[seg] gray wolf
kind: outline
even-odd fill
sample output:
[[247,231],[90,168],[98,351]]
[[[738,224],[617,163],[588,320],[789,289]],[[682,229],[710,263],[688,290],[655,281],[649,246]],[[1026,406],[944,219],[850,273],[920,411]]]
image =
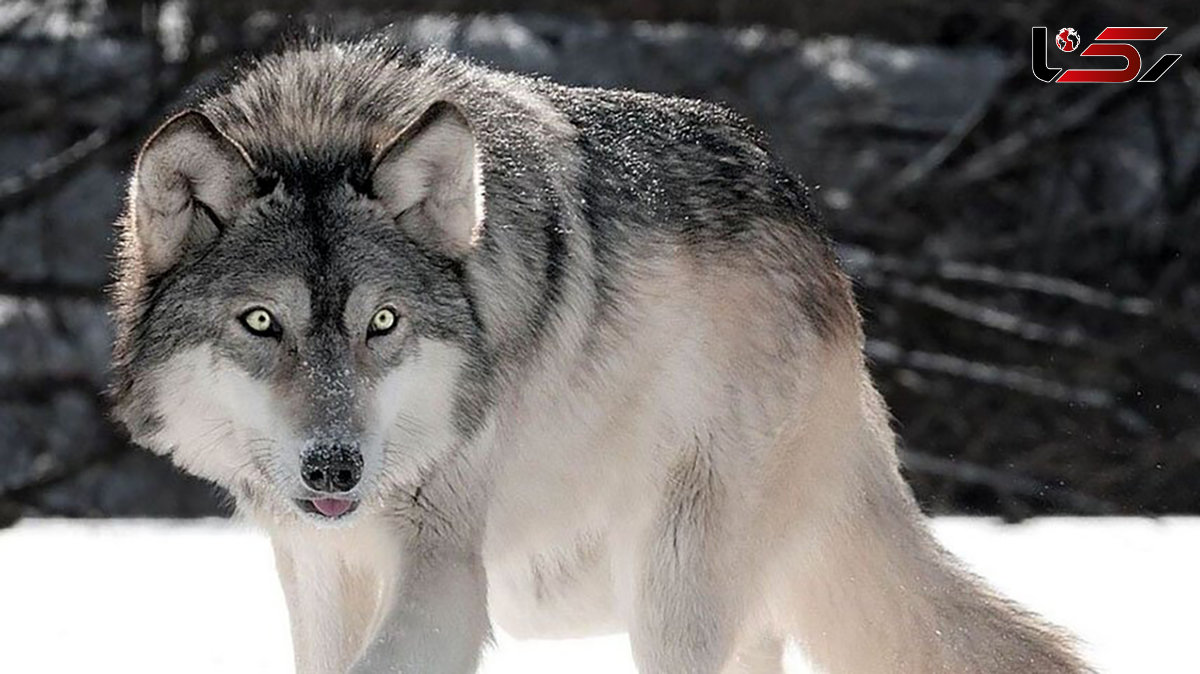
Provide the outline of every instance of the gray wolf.
[[887,412],[866,371],[859,314],[804,186],[772,157],[762,136],[740,117],[716,105],[640,93],[574,88],[485,69],[439,53],[409,54],[378,41],[310,44],[267,57],[159,128],[143,146],[131,181],[115,286],[115,411],[137,442],[229,490],[240,512],[270,534],[291,620],[299,672],[474,672],[493,623],[518,636],[569,636],[628,629],[637,666],[644,673],[779,672],[782,646],[792,640],[831,672],[1079,672],[1086,668],[1058,632],[982,585],[933,540],[899,471]]

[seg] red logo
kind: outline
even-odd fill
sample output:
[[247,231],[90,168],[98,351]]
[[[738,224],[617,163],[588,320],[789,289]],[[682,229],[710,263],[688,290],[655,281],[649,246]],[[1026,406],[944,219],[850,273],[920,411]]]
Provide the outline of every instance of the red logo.
[[1061,29],[1056,35],[1056,43],[1059,49],[1065,52],[1073,52],[1078,48],[1080,41],[1078,34],[1074,28],[1067,27]]
[[[1181,58],[1181,54],[1164,54],[1143,74],[1141,52],[1130,42],[1154,42],[1166,31],[1167,27],[1107,27],[1098,34],[1094,41],[1078,54],[1082,57],[1118,57],[1125,60],[1124,68],[1109,68],[1099,69],[1075,68],[1066,70],[1050,67],[1048,63],[1048,29],[1042,26],[1032,28],[1032,69],[1035,77],[1045,82],[1066,83],[1104,83],[1155,82]],[[1062,28],[1055,36],[1055,43],[1061,51],[1069,53],[1075,51],[1080,45],[1079,34],[1072,28]]]

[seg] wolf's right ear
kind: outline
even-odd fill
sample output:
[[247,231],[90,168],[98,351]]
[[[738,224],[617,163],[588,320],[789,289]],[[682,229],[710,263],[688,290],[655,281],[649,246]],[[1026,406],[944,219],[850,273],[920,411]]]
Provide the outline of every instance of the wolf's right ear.
[[255,196],[256,186],[252,165],[244,150],[224,134],[201,112],[185,111],[165,122],[143,146],[135,167],[132,194],[132,227],[139,253],[148,273],[164,272],[179,261],[185,252],[209,243],[219,235],[224,223],[229,222],[243,205]]
[[415,121],[385,144],[371,164],[371,190],[401,226],[418,239],[454,257],[461,257],[470,252],[480,237],[483,217],[483,195],[474,133],[460,110],[452,104],[443,101],[433,104]]

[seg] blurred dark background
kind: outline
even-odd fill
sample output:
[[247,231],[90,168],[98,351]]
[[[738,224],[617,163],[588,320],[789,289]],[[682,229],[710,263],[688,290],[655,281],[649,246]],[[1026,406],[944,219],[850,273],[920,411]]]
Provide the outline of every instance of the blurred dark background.
[[[104,299],[116,218],[136,145],[189,91],[212,83],[233,59],[270,49],[306,30],[346,36],[384,27],[416,46],[438,45],[503,69],[542,74],[569,83],[656,91],[725,102],[766,130],[778,154],[813,186],[865,310],[875,374],[895,414],[906,470],[924,505],[933,512],[1005,515],[1200,512],[1200,33],[1194,0],[951,2],[935,0],[809,2],[662,0],[350,0],[261,4],[245,0],[137,1],[0,1],[0,525],[24,515],[201,515],[222,511],[216,488],[182,477],[161,460],[134,448],[107,419],[103,395],[110,335]],[[1157,84],[1046,85],[1030,74],[1030,27],[1074,26],[1087,44],[1104,26],[1169,26],[1159,42],[1140,45],[1147,70],[1160,53],[1184,54]],[[1053,66],[1083,66],[1051,47]]]

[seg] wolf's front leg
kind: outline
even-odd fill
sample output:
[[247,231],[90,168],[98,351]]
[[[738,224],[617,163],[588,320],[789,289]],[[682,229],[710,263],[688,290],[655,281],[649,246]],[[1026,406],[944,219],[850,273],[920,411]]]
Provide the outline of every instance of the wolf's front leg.
[[277,571],[284,592],[290,618],[296,674],[321,674],[346,671],[362,650],[377,611],[380,580],[367,566],[346,558],[344,549],[332,542],[275,534],[272,539]]
[[350,671],[354,674],[468,674],[475,672],[484,643],[489,633],[486,599],[486,583],[484,571],[478,555],[469,553],[415,551],[405,556],[401,578],[394,588],[389,609],[362,656]]

